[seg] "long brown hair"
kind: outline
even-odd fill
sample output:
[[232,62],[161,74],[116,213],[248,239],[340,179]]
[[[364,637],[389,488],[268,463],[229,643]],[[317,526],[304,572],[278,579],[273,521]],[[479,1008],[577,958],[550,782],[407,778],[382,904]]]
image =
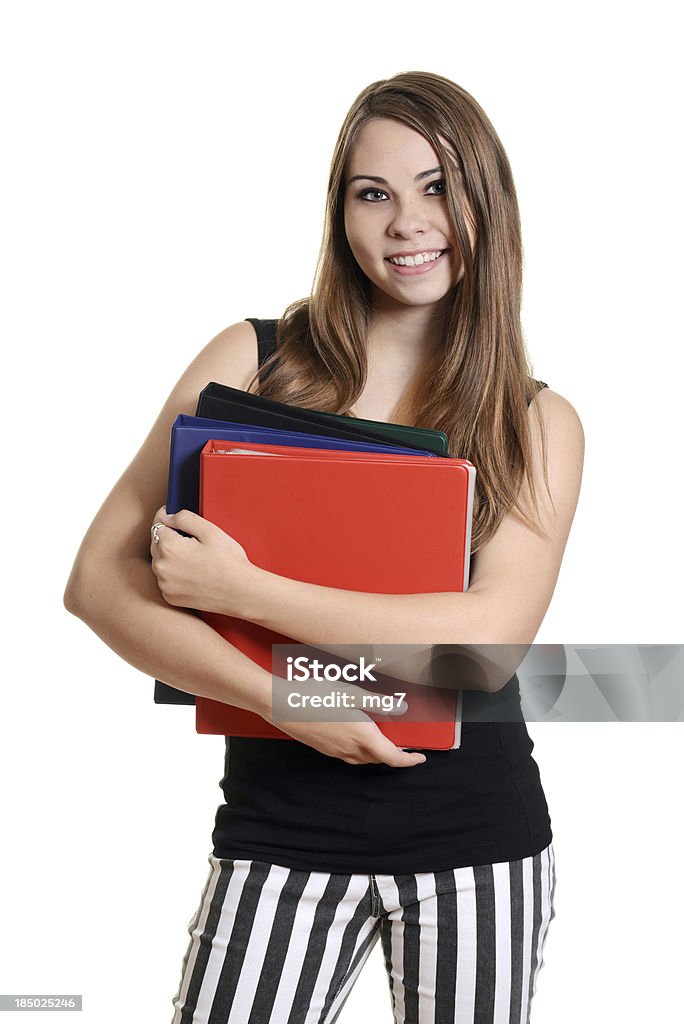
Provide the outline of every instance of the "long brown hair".
[[[519,504],[519,488],[526,477],[535,509],[537,502],[531,471],[532,456],[527,405],[539,386],[533,379],[521,325],[522,243],[518,204],[510,165],[500,140],[482,108],[462,87],[441,76],[425,72],[405,72],[367,86],[354,101],[342,125],[332,158],[328,185],[324,229],[311,295],[288,304],[277,328],[277,348],[251,381],[248,390],[293,405],[348,415],[363,391],[367,373],[366,340],[371,311],[370,284],[353,257],[344,229],[345,168],[360,129],[372,118],[391,118],[421,133],[439,155],[446,184],[446,197],[454,235],[464,263],[464,276],[454,288],[452,306],[442,322],[443,341],[392,411],[392,421],[445,431],[449,439],[449,454],[472,461],[477,470],[472,552],[485,544],[509,509],[542,537],[545,533]],[[466,219],[474,221],[475,243],[471,248]],[[542,430],[544,467],[546,447]]]

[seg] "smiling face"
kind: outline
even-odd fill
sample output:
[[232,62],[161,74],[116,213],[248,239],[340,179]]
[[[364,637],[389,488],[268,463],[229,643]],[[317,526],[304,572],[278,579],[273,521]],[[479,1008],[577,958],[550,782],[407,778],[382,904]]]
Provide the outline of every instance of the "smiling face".
[[370,281],[373,304],[440,308],[450,301],[448,295],[463,275],[463,265],[451,225],[445,194],[446,186],[438,157],[431,145],[420,133],[392,119],[376,118],[364,124],[350,153],[345,171],[344,224],[349,246],[360,268]]

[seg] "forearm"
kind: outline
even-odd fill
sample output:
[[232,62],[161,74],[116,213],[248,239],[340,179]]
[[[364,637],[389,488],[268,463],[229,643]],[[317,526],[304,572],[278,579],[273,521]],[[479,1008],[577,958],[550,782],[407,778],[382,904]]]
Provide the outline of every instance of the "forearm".
[[[247,603],[245,618],[303,644],[356,661],[363,655],[367,659],[382,658],[377,670],[398,680],[436,686],[432,665],[436,646],[440,656],[446,657],[447,650],[467,656],[452,664],[474,664],[473,645],[497,644],[503,649],[500,639],[492,630],[483,598],[475,594],[452,592],[421,594],[374,594],[317,586],[260,570],[253,593]],[[510,653],[506,652],[503,667],[491,666],[488,670],[456,675],[446,684],[441,671],[439,684],[472,689],[498,689],[518,667],[512,667]],[[486,652],[486,661],[493,653],[499,661],[499,653],[492,648]],[[483,661],[481,649],[474,659],[481,666]]]
[[259,576],[246,613],[250,620],[301,642],[322,646],[344,644],[408,644],[427,648],[437,644],[484,642],[484,620],[482,603],[478,595],[453,592],[422,594],[381,594],[352,591],[306,583],[259,569]]
[[271,675],[228,642],[198,616],[189,611],[171,606],[162,597],[149,562],[141,558],[127,558],[95,570],[81,569],[78,580],[70,583],[65,596],[65,606],[89,626],[108,646],[127,662],[145,674],[186,692],[224,702],[256,712],[268,720],[271,709]]

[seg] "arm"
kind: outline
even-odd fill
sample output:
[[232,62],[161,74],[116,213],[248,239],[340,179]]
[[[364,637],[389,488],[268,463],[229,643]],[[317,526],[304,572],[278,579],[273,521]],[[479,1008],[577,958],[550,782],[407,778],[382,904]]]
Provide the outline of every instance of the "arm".
[[[539,501],[541,521],[549,536],[542,539],[510,514],[504,518],[495,535],[476,555],[468,592],[400,595],[373,594],[329,588],[294,580],[255,567],[252,586],[246,594],[243,588],[238,611],[234,606],[235,594],[227,593],[221,611],[243,617],[295,640],[335,653],[336,645],[417,645],[410,655],[411,677],[396,675],[416,681],[429,661],[432,645],[498,644],[519,646],[516,669],[537,633],[553,595],[580,490],[584,450],[584,435],[577,412],[562,396],[546,388],[531,403],[529,412],[533,451],[533,477]],[[544,420],[547,439],[547,464],[551,502],[543,482],[541,455],[541,431],[534,405]],[[191,514],[181,513],[168,519],[170,525],[192,530]],[[525,484],[520,499],[531,509],[529,490]]]
[[268,719],[271,702],[271,675],[227,642],[200,618],[189,612],[169,606],[161,595],[148,561],[139,557],[124,557],[117,564],[108,558],[99,563],[91,560],[89,559],[73,570],[64,599],[65,607],[82,620],[114,651],[130,664],[149,676],[160,679],[181,690],[248,709]]
[[[229,643],[185,605],[176,607],[165,599],[153,569],[150,532],[155,510],[165,498],[171,425],[179,413],[194,414],[198,392],[212,379],[244,390],[257,367],[254,328],[246,321],[227,328],[203,349],[178,381],[140,450],[107,497],[87,531],[79,549],[64,594],[65,608],[81,619],[121,657],[147,675],[157,677],[182,690],[250,710],[273,723],[272,676]],[[323,753],[353,764],[381,763],[400,768],[412,767],[425,759],[420,753],[404,751],[387,738],[368,714],[359,711],[351,718],[335,722],[313,712],[308,721],[274,722],[283,732]],[[362,687],[351,686],[359,703],[366,692]],[[243,559],[243,571],[252,567]]]
[[138,453],[107,497],[87,531],[79,549],[64,594],[65,608],[80,618],[121,657],[141,671],[191,693],[227,702],[256,712],[267,718],[271,689],[271,675],[232,646],[194,613],[169,606],[162,596],[150,564],[150,525],[154,511],[166,497],[170,428],[178,413],[194,414],[198,392],[212,379],[225,380],[233,386],[245,388],[257,366],[253,327],[247,322],[228,327],[202,350],[177,383]]

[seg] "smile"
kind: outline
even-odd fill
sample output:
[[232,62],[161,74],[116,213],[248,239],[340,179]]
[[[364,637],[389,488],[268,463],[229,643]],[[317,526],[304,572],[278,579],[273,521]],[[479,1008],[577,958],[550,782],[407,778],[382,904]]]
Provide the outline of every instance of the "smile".
[[[385,258],[385,262],[389,264],[395,272],[404,276],[412,276],[426,273],[430,271],[441,259],[448,250],[434,251],[419,254],[415,257],[403,257]],[[393,260],[403,260],[404,262],[400,264]]]

